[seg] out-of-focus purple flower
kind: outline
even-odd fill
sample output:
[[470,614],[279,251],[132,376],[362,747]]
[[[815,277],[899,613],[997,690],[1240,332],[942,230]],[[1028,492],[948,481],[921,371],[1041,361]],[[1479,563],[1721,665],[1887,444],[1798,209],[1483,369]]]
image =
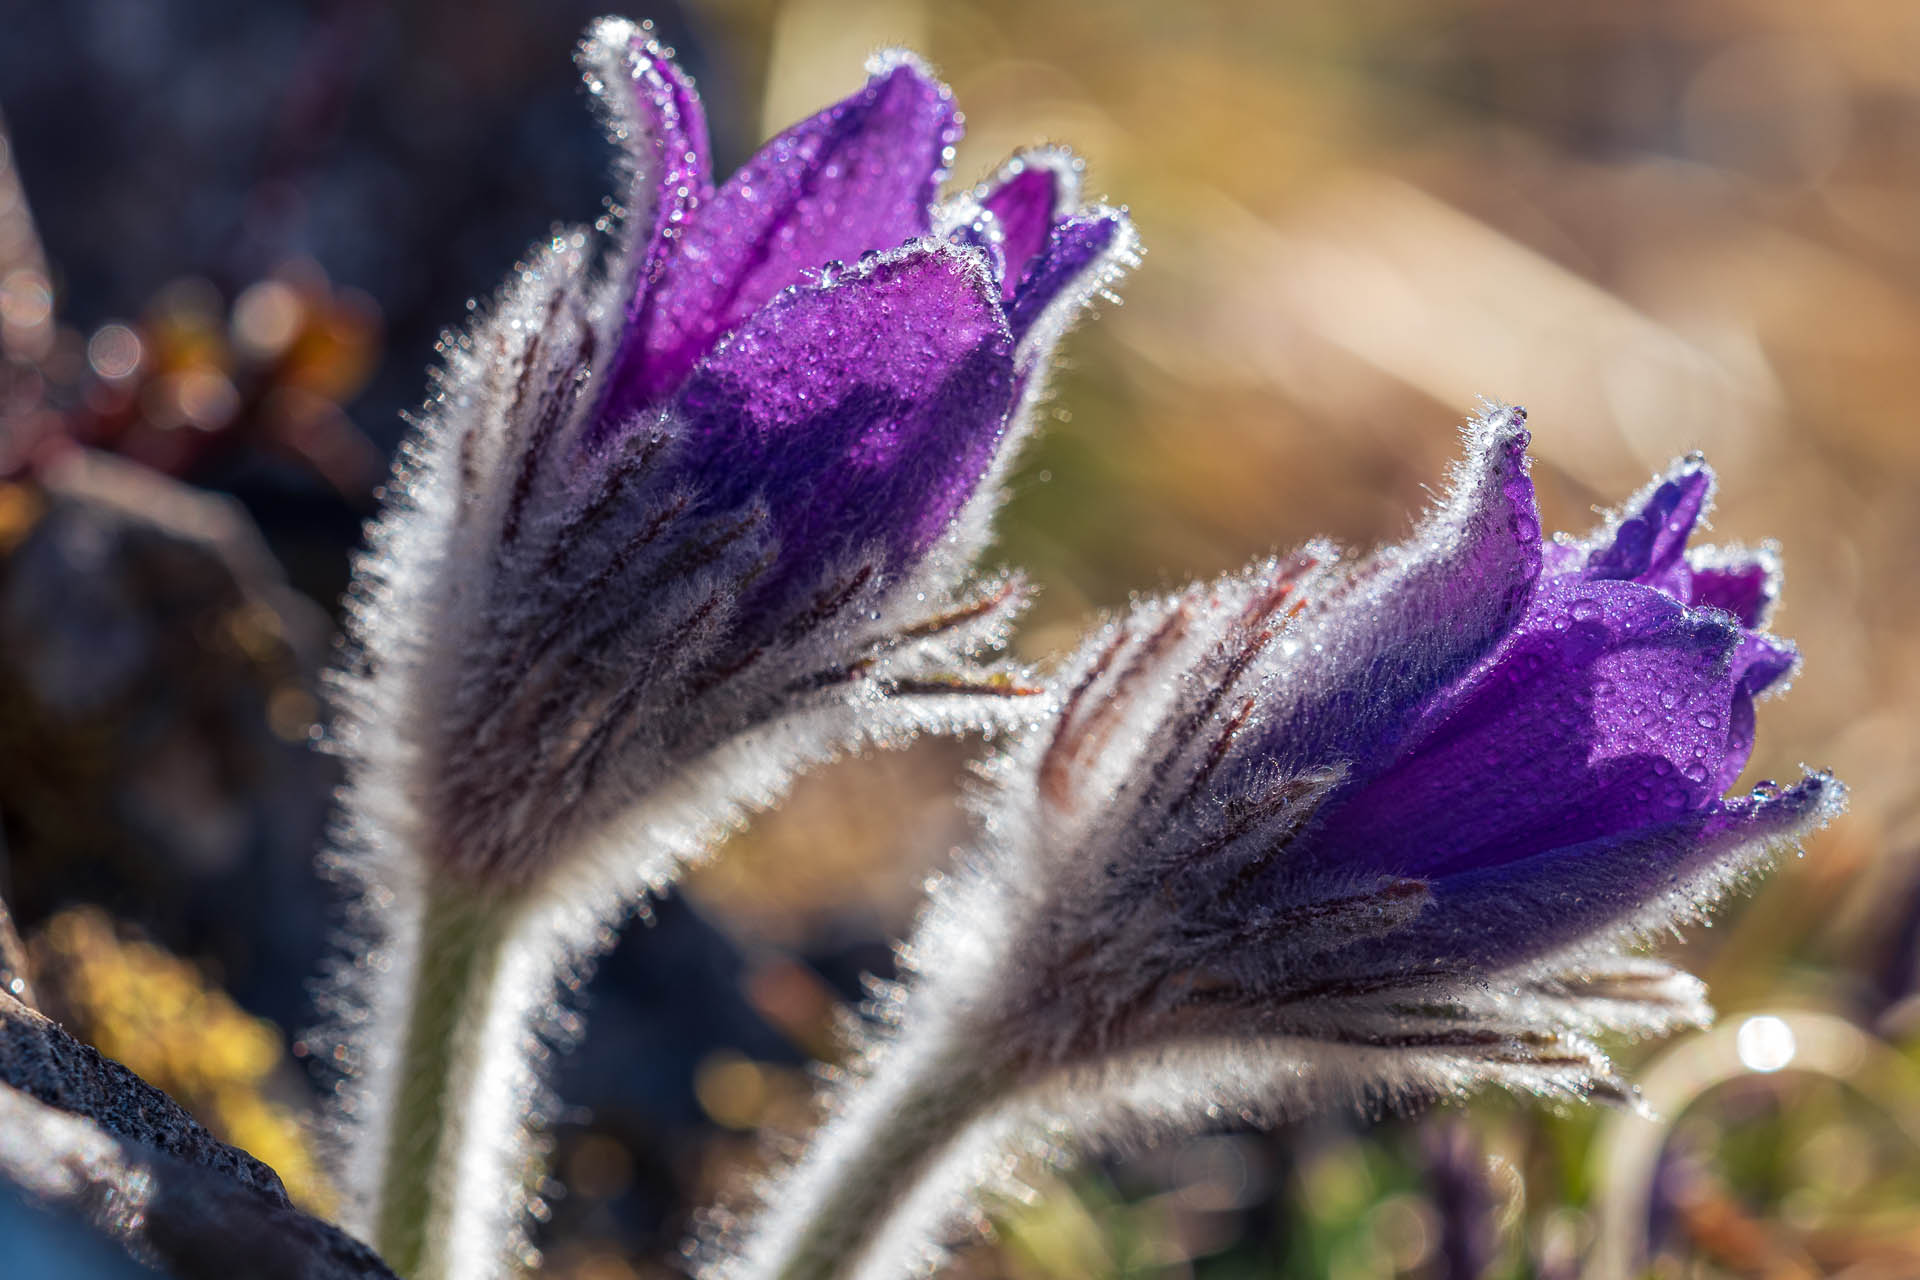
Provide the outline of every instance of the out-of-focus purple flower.
[[[1844,788],[1823,773],[1729,797],[1754,745],[1755,703],[1793,669],[1794,650],[1764,629],[1780,580],[1772,551],[1687,549],[1713,483],[1699,458],[1682,460],[1588,538],[1542,541],[1520,411],[1499,408],[1474,423],[1449,495],[1405,542],[1352,562],[1325,544],[1134,609],[1095,634],[1058,676],[1051,720],[995,764],[980,851],[940,888],[902,958],[917,975],[836,1118],[784,1186],[727,1277],[813,1274],[790,1260],[831,1256],[851,1274],[876,1276],[926,1258],[927,1227],[1005,1171],[992,1155],[1023,1136],[1078,1145],[1332,1105],[1377,1106],[1489,1084],[1570,1097],[1622,1091],[1592,1033],[1655,1033],[1709,1017],[1697,980],[1625,949],[1633,940],[1696,915],[1732,882],[1839,810]],[[875,1189],[876,1138],[911,1115],[945,1152],[910,1190]],[[824,1249],[822,1220],[842,1230]]]
[[1419,1146],[1422,1181],[1434,1206],[1438,1232],[1431,1269],[1437,1280],[1482,1280],[1491,1274],[1500,1250],[1499,1199],[1492,1182],[1489,1155],[1477,1134],[1465,1121],[1457,1118],[1450,1122],[1432,1124],[1422,1129]]

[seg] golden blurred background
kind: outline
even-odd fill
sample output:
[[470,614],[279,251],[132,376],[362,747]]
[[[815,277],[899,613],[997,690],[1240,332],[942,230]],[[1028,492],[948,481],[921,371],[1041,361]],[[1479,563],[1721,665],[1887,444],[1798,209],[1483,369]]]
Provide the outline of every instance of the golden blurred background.
[[[1500,1098],[1394,1123],[1326,1122],[1263,1136],[1230,1133],[1044,1180],[1032,1204],[1001,1206],[995,1236],[959,1260],[968,1277],[1516,1277],[1920,1276],[1920,267],[1920,6],[1876,0],[1635,0],[1589,5],[1490,0],[1158,4],[1053,0],[702,0],[653,15],[700,79],[724,159],[857,86],[875,48],[912,45],[949,79],[968,122],[954,181],[984,177],[1016,146],[1063,141],[1087,159],[1087,190],[1130,207],[1148,250],[1142,267],[1068,341],[1047,426],[1016,478],[998,552],[1043,587],[1017,646],[1035,660],[1063,650],[1103,610],[1324,532],[1359,547],[1400,535],[1439,481],[1479,395],[1527,406],[1548,527],[1581,531],[1675,455],[1703,449],[1722,479],[1711,539],[1779,542],[1789,582],[1776,628],[1801,644],[1805,670],[1763,714],[1750,780],[1827,766],[1853,786],[1852,812],[1752,894],[1670,948],[1708,977],[1725,1020],[1713,1034],[1626,1051],[1664,1118],[1548,1115]],[[967,746],[934,744],[821,772],[686,886],[610,963],[565,1100],[585,1108],[560,1127],[549,1273],[586,1280],[665,1275],[693,1207],[745,1178],[771,1133],[805,1127],[809,1057],[836,1053],[832,1014],[910,920],[922,880],[964,842]],[[0,203],[0,313],[10,355],[0,549],[22,547],[66,493],[100,491],[43,463],[53,440],[79,440],[244,501],[294,584],[326,607],[393,424],[384,398],[424,387],[408,306],[453,322],[456,306],[402,297],[318,232],[273,240],[244,266],[200,267],[100,315],[62,313],[60,263],[88,255],[39,208],[46,252],[20,222],[37,193],[23,134],[20,195]],[[49,782],[47,735],[96,761],[107,712],[37,701],[18,646],[0,659],[0,800],[37,956],[108,947],[101,918],[53,914],[87,893],[51,870],[113,838],[40,816],[153,759],[152,742]],[[318,5],[256,56],[308,69],[327,40],[420,52],[455,106],[571,87],[564,50],[591,8],[422,0],[376,20],[365,5]],[[246,716],[295,752],[314,716],[304,607],[234,571],[215,605],[267,637],[224,661],[252,664]],[[696,971],[736,998],[753,1030],[686,1030],[635,974]],[[533,211],[500,244],[593,210],[557,177],[511,164],[503,131],[490,163]],[[303,473],[325,498],[330,542],[220,459],[259,454]],[[235,985],[254,955],[143,919],[214,984]],[[534,133],[590,155],[594,125],[562,111],[522,111]],[[440,283],[483,295],[511,259],[489,243]],[[685,1119],[668,1122],[604,1081],[646,1078],[646,1097],[686,1095]],[[297,1057],[298,1013],[238,990]],[[379,76],[345,77],[342,137]],[[440,209],[451,237],[506,200]],[[264,100],[314,91],[306,79],[268,72]],[[294,149],[322,177],[342,146]],[[226,771],[216,791],[252,795],[267,784]]]

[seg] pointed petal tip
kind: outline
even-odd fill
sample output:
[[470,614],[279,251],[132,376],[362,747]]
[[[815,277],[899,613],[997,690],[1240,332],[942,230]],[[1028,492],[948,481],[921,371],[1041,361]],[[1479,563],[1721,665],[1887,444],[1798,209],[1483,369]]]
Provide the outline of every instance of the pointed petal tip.
[[1056,228],[1080,209],[1080,162],[1065,147],[1043,146],[1016,152],[990,178],[976,185],[966,197],[973,205],[991,216],[1002,240],[1006,264],[1002,295],[1011,300]]
[[1482,396],[1479,400],[1480,410],[1470,420],[1467,427],[1468,434],[1472,436],[1479,432],[1506,433],[1524,430],[1528,419],[1528,412],[1525,407]]
[[575,45],[574,60],[592,91],[602,92],[605,84],[595,82],[617,79],[630,73],[625,60],[634,53],[640,53],[678,79],[686,79],[674,59],[673,50],[662,45],[654,38],[655,27],[651,21],[635,21],[624,17],[608,15],[591,21]]
[[1794,798],[1793,805],[1812,820],[1809,830],[1824,826],[1846,811],[1849,803],[1850,789],[1828,769],[1807,769],[1803,780],[1785,795]]
[[915,51],[902,47],[891,47],[880,50],[870,57],[865,67],[869,82],[860,95],[868,100],[870,110],[879,108],[894,95],[918,100],[934,123],[938,141],[942,149],[937,178],[943,180],[951,165],[954,148],[964,133],[964,118],[958,110],[952,90],[927,60]]
[[1750,840],[1774,850],[1799,841],[1830,824],[1848,808],[1849,788],[1826,769],[1803,767],[1803,778],[1787,788],[1766,780],[1756,784],[1748,795],[1720,801],[1721,822],[1730,821],[1736,829],[1750,833]]
[[1076,210],[1076,216],[1103,223],[1112,227],[1116,241],[1122,243],[1126,251],[1122,258],[1122,265],[1133,265],[1143,250],[1140,245],[1137,231],[1128,206],[1095,203]]
[[870,80],[882,80],[897,75],[906,75],[933,91],[942,99],[952,101],[953,94],[927,59],[916,51],[903,46],[889,46],[876,51],[865,61],[864,70]]
[[1083,226],[1099,229],[1098,235],[1105,242],[1094,263],[1099,271],[1099,282],[1102,287],[1110,286],[1128,270],[1139,264],[1144,251],[1129,211],[1126,207],[1096,203],[1078,208],[1062,222],[1061,226]]
[[1728,545],[1690,547],[1685,558],[1691,580],[1690,589],[1694,603],[1723,609],[1739,618],[1748,628],[1765,629],[1784,589],[1784,563],[1778,542],[1768,539],[1757,546]]
[[1718,486],[1717,476],[1703,452],[1696,450],[1673,460],[1663,475],[1656,477],[1648,488],[1657,494],[1669,484],[1679,488],[1681,505],[1692,512],[1691,523],[1696,523],[1710,514]]
[[[573,59],[585,88],[595,99],[605,103],[613,85],[617,84],[624,74],[622,59],[638,27],[628,19],[608,17],[599,19],[589,25],[576,44],[573,53]],[[610,103],[602,109],[613,110]]]
[[1613,512],[1583,541],[1587,551],[1585,573],[1590,577],[1639,581],[1683,595],[1688,594],[1684,573],[1675,573],[1684,564],[1688,540],[1711,509],[1718,481],[1702,454],[1696,451],[1674,460],[1665,471],[1652,477],[1639,491]]
[[[1463,456],[1453,466],[1455,492],[1489,484],[1506,489],[1512,486],[1524,486],[1524,504],[1533,519],[1533,535],[1537,541],[1540,529],[1530,481],[1532,432],[1526,426],[1527,416],[1525,408],[1483,401],[1483,409],[1462,428],[1464,447]],[[1518,501],[1523,495],[1514,487],[1507,496]]]
[[[699,201],[710,182],[706,121],[694,83],[676,61],[672,50],[655,41],[651,22],[636,23],[623,18],[603,18],[590,25],[575,48],[575,59],[583,81],[602,113],[610,141],[630,155],[630,181],[650,183],[665,190],[644,195],[638,191],[625,193],[630,203],[654,205],[654,216],[664,215],[669,204]],[[682,186],[688,190],[670,199]]]
[[1730,619],[1740,630],[1741,642],[1735,657],[1739,685],[1752,697],[1765,697],[1784,690],[1801,668],[1803,655],[1792,641],[1768,633],[1750,631],[1740,617],[1716,608],[1715,611]]
[[1465,452],[1454,465],[1451,503],[1457,518],[1468,518],[1503,507],[1513,541],[1528,548],[1522,557],[1529,562],[1529,580],[1538,575],[1541,559],[1541,520],[1531,475],[1530,432],[1524,407],[1490,404],[1465,426]]
[[1046,143],[1018,150],[1002,163],[992,176],[975,187],[974,195],[989,206],[997,197],[1024,186],[1046,184],[1049,203],[1047,214],[1050,221],[1057,221],[1079,209],[1085,161],[1064,144]]
[[636,36],[649,29],[624,16],[606,15],[590,21],[576,46],[575,57],[577,62],[597,61],[607,51],[622,48]]

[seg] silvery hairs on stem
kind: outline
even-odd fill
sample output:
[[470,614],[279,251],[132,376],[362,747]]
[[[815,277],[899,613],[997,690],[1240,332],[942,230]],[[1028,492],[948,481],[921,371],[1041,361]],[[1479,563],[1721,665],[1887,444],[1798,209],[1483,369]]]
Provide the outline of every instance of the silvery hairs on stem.
[[1134,608],[1095,632],[1055,677],[1047,721],[990,766],[977,849],[941,884],[901,956],[910,983],[878,1001],[879,1028],[808,1153],[770,1184],[756,1222],[717,1221],[709,1274],[732,1279],[910,1275],[937,1263],[940,1239],[989,1191],[1010,1189],[1020,1153],[1060,1156],[1233,1121],[1261,1123],[1319,1108],[1385,1108],[1491,1085],[1562,1099],[1623,1095],[1595,1034],[1655,1035],[1710,1018],[1700,983],[1630,945],[1696,916],[1731,885],[1839,810],[1845,789],[1823,772],[1729,797],[1754,745],[1755,699],[1780,686],[1798,659],[1765,625],[1781,581],[1773,550],[1687,548],[1714,481],[1698,457],[1681,460],[1587,538],[1542,542],[1520,410],[1494,408],[1473,423],[1449,492],[1406,542],[1351,561],[1324,543]]
[[[446,337],[431,398],[403,455],[349,592],[350,650],[335,681],[334,744],[349,764],[336,863],[363,891],[357,937],[331,1011],[340,1029],[351,1164],[385,1159],[399,1027],[434,994],[416,991],[423,903],[452,896],[515,905],[518,930],[545,954],[508,956],[494,981],[523,984],[530,1007],[548,999],[552,973],[607,938],[606,927],[784,788],[796,770],[860,746],[901,744],[917,733],[998,730],[1028,718],[1026,675],[990,658],[1026,595],[1018,576],[972,577],[1010,464],[1034,420],[1055,342],[1137,257],[1126,213],[1079,199],[1079,162],[1057,147],[1022,153],[981,186],[939,198],[961,125],[949,90],[909,53],[877,55],[864,89],[777,137],[728,181],[714,184],[699,96],[645,26],[607,18],[588,31],[577,60],[622,157],[623,201],[595,231],[561,230],[527,256],[469,332]],[[509,1020],[492,1024],[508,1055],[537,1055]],[[529,1105],[511,1089],[493,1097],[507,1111]]]

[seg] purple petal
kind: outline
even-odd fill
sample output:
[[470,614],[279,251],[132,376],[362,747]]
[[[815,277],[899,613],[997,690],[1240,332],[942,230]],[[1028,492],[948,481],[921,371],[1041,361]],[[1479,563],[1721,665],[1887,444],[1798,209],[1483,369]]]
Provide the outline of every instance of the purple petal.
[[1542,587],[1526,622],[1449,704],[1429,714],[1398,766],[1352,788],[1341,807],[1330,812],[1313,850],[1316,863],[1358,870],[1427,877],[1513,861],[1548,849],[1660,824],[1709,805],[1724,789],[1727,769],[1736,777],[1751,745],[1750,680],[1762,680],[1779,651],[1750,643],[1730,617],[1689,609],[1663,592],[1629,582],[1559,580]]
[[1632,500],[1612,529],[1592,540],[1584,573],[1588,578],[1633,581],[1661,587],[1682,599],[1686,598],[1684,551],[1692,530],[1710,502],[1714,486],[1714,475],[1697,454],[1676,462],[1665,477],[1655,481]]
[[893,54],[860,92],[786,131],[768,144],[694,214],[654,288],[649,291],[627,339],[638,353],[622,360],[628,371],[609,410],[630,412],[671,392],[715,342],[808,271],[877,250],[891,250],[929,230],[929,209],[961,131],[949,91],[915,61]]
[[1126,214],[1102,206],[1079,212],[1051,228],[1044,246],[1029,263],[1006,309],[1015,338],[1022,342],[1056,300],[1065,297],[1084,298],[1099,283],[1088,279],[1090,273],[1102,272],[1115,251],[1131,233]]
[[1018,154],[1010,160],[980,194],[981,205],[995,217],[1001,230],[1006,267],[1003,279],[1003,297],[1011,299],[1036,255],[1043,249],[1055,224],[1071,212],[1077,197],[1077,161],[1063,148],[1042,148]]
[[1714,783],[1722,792],[1734,785],[1751,755],[1756,733],[1755,699],[1771,686],[1791,673],[1798,664],[1798,653],[1789,642],[1766,633],[1747,632],[1734,658],[1733,679],[1734,686],[1729,713],[1729,733],[1724,757]]
[[1432,883],[1433,905],[1414,922],[1377,943],[1363,944],[1383,956],[1396,953],[1417,966],[1443,955],[1484,971],[1526,963],[1605,932],[1656,927],[1693,914],[1726,883],[1830,820],[1844,804],[1845,789],[1828,775],[1815,772],[1790,789],[1719,802],[1700,814],[1622,836],[1555,849],[1517,863],[1440,878]]
[[810,588],[834,562],[878,547],[886,572],[902,570],[935,541],[985,472],[998,444],[1013,394],[1012,341],[1001,317],[995,283],[976,252],[943,243],[925,242],[870,260],[837,279],[787,292],[760,311],[700,365],[680,393],[677,409],[687,435],[681,466],[714,510],[764,499],[781,547],[759,607],[776,611],[790,592]]
[[628,306],[629,322],[638,321],[669,256],[693,209],[711,197],[712,189],[707,130],[703,107],[691,83],[658,44],[637,34],[631,41],[625,69],[631,105],[620,114],[623,123],[631,121],[632,136],[625,140],[634,155],[633,185],[628,204],[628,218],[646,224],[636,228],[637,236],[645,238],[645,248],[635,259],[635,294]]
[[[591,87],[607,111],[611,132],[627,154],[632,174],[625,217],[630,280],[626,332],[639,333],[670,261],[697,208],[712,197],[707,131],[703,108],[690,81],[642,28],[616,18],[598,23],[582,46],[581,59]],[[644,401],[635,386],[644,375],[644,350],[629,339],[617,354],[593,439],[602,439],[620,427]]]
[[1288,635],[1287,646],[1301,656],[1286,665],[1267,700],[1273,711],[1252,755],[1290,773],[1351,761],[1358,774],[1375,772],[1395,754],[1401,738],[1430,702],[1487,656],[1525,613],[1541,564],[1540,522],[1527,467],[1524,413],[1501,408],[1476,421],[1470,429],[1467,460],[1456,468],[1449,497],[1424,520],[1407,542],[1378,552],[1320,599],[1311,601]]
[[1778,556],[1771,549],[1763,548],[1757,551],[1719,550],[1700,549],[1690,556],[1690,594],[1693,603],[1719,608],[1731,613],[1749,628],[1764,626],[1779,595],[1781,575]]

